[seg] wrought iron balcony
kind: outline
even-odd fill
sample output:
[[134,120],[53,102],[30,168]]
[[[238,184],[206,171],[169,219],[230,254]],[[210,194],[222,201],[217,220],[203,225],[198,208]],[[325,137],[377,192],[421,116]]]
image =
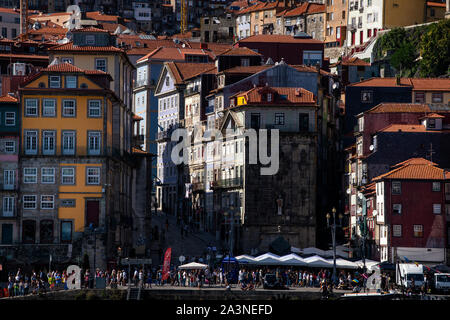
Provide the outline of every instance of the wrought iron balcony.
[[212,188],[233,188],[242,187],[243,185],[243,181],[242,177],[237,177],[239,178],[234,178],[224,179],[213,181],[212,186]]
[[197,191],[203,191],[205,190],[205,186],[204,182],[196,182],[192,184],[192,189],[194,192]]

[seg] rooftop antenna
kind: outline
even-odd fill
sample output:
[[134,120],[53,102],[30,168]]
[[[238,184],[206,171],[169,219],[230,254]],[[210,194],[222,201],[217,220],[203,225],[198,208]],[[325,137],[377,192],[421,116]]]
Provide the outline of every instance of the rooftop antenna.
[[437,152],[433,151],[432,144],[431,142],[430,144],[430,151],[429,149],[430,155],[430,161],[433,162],[433,154]]

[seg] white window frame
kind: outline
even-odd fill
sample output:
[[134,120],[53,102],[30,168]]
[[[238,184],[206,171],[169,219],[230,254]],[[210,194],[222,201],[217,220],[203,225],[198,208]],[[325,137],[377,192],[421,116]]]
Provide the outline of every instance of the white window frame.
[[432,182],[432,191],[435,192],[440,192],[441,190],[441,183],[439,182]]
[[[40,209],[43,210],[53,210],[54,208],[54,200],[55,196],[53,195],[41,195],[40,198]],[[44,199],[47,197],[48,197],[48,199]],[[46,205],[46,207],[43,206]]]
[[[63,155],[74,155],[76,150],[76,132],[74,131],[63,131],[62,136],[62,138],[61,151]],[[73,147],[71,148],[66,148],[70,143],[70,141]]]
[[[61,170],[61,184],[66,185],[74,185],[75,183],[75,168],[73,167],[62,167]],[[71,179],[69,182],[64,180],[69,178],[70,179]],[[69,173],[67,173],[67,171],[72,171]]]
[[[39,104],[38,99],[25,99],[25,116],[30,117],[38,117],[39,113],[38,111],[39,107]],[[31,113],[30,112],[31,110],[35,110],[35,112]],[[30,103],[36,104],[31,106],[30,106]]]
[[[26,184],[36,184],[37,182],[37,172],[38,172],[36,167],[26,167],[24,168],[23,169],[23,183]],[[30,179],[32,180],[27,180]]]
[[57,75],[49,75],[49,88],[61,88],[61,76]]
[[66,75],[65,78],[65,82],[66,88],[77,88],[77,76],[75,75]]
[[[98,70],[102,71],[107,72],[107,59],[105,58],[96,58],[95,61],[95,69]],[[104,66],[100,66],[99,63],[100,62],[104,62]]]
[[440,215],[442,212],[442,205],[440,204],[433,204],[433,214]]
[[3,170],[3,188],[6,190],[13,190],[15,185],[15,174],[16,176],[15,170],[5,170],[7,169]]
[[[42,117],[55,117],[56,115],[56,99],[43,99],[42,102]],[[49,110],[52,110],[52,112],[48,113]],[[51,106],[47,104],[51,102]]]
[[394,224],[393,227],[393,231],[392,236],[395,237],[402,237],[402,225],[398,224]]
[[[23,195],[22,201],[23,203],[23,209],[26,210],[35,210],[37,207],[37,196],[35,195]],[[26,204],[34,204],[33,207],[26,207]],[[31,200],[31,198],[34,198],[34,200]],[[29,197],[29,199],[25,199],[28,197]]]
[[16,124],[16,113],[14,112],[5,112],[5,126],[15,126]]
[[[102,115],[102,105],[101,100],[97,100],[99,99],[95,100],[88,100],[88,117],[97,118],[101,117]],[[96,114],[92,114],[92,111],[96,111],[94,110],[98,110],[98,113]],[[92,106],[93,103],[97,103],[98,105],[96,106]]]
[[[88,150],[87,150],[89,155],[100,155],[101,153],[101,132],[95,131],[90,131],[92,132],[88,132],[88,137],[87,146]],[[92,146],[99,146],[96,148],[92,148]],[[90,139],[95,139],[98,141],[92,140]]]
[[94,46],[95,44],[95,35],[93,34],[87,34],[85,37],[86,46],[87,45],[89,45]]
[[4,142],[5,147],[4,152],[4,153],[9,154],[14,154],[16,151],[16,141],[12,140],[8,140]]
[[[100,183],[101,172],[100,171],[101,168],[99,167],[86,167],[86,184],[89,185],[99,185]],[[91,179],[95,179],[95,181],[93,182],[89,180]]]
[[[25,154],[30,155],[36,155],[38,150],[38,131],[36,130],[28,130],[24,132],[25,138],[24,144],[24,148]],[[28,144],[28,139],[31,139],[30,144],[31,147],[34,147],[32,148],[27,148]]]
[[14,216],[15,203],[15,199],[14,197],[6,196],[4,198],[3,196],[2,207],[2,213],[3,217],[10,217]]
[[[54,184],[55,182],[55,168],[47,167],[42,167],[41,170],[41,183],[44,184]],[[49,177],[52,178],[48,181],[44,181],[44,179],[48,179]],[[45,171],[50,171],[48,172]]]
[[[66,99],[62,101],[62,116],[65,117],[76,117],[76,110],[77,106],[76,101],[75,99]],[[72,103],[73,101],[73,106],[66,106],[66,102],[67,104],[68,102]],[[73,115],[72,113],[68,113],[66,112],[70,110],[73,110]]]
[[45,129],[42,133],[42,154],[47,155],[54,155],[56,152],[56,131],[46,130]]

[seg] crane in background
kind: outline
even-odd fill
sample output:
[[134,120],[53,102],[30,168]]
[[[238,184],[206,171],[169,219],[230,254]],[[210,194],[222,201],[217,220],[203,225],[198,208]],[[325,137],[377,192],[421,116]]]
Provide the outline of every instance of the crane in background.
[[181,34],[183,34],[187,32],[188,16],[188,10],[187,1],[189,0],[181,0],[181,21],[180,30]]

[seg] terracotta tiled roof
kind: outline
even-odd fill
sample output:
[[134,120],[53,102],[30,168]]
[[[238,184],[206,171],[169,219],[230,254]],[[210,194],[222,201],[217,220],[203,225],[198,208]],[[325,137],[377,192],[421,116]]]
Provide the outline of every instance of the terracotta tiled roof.
[[414,132],[441,133],[445,133],[450,132],[450,130],[427,130],[424,125],[418,124],[414,125],[408,124],[392,124],[378,131],[381,132]]
[[65,51],[86,52],[111,52],[115,53],[124,52],[123,50],[113,46],[77,46],[72,44],[74,43],[70,42],[68,43],[59,45],[49,48],[49,51]]
[[147,54],[143,57],[137,60],[137,62],[141,62],[146,60],[150,58],[153,60],[158,60],[167,61],[174,60],[185,61],[185,54],[198,55],[209,56],[212,60],[214,55],[210,52],[201,49],[181,48],[169,47],[160,47]]
[[287,35],[271,35],[265,34],[263,35],[255,35],[242,39],[237,42],[238,44],[241,43],[243,44],[248,43],[281,43],[323,43],[323,42],[315,39],[303,38],[294,38],[293,36]]
[[199,75],[216,67],[214,63],[196,63],[174,62],[167,62],[166,64],[171,71],[175,79],[175,84],[180,84],[184,81],[191,78]]
[[415,90],[419,90],[428,91],[432,90],[439,91],[450,91],[450,78],[400,78],[400,84],[397,84],[397,79],[392,77],[390,78],[372,78],[348,85],[348,86],[375,87],[391,87],[404,86],[411,87]]
[[233,47],[219,54],[219,56],[260,56],[262,55],[248,48],[244,47]]
[[403,166],[412,164],[419,165],[430,165],[437,166],[437,164],[423,158],[411,158],[409,159],[392,166],[391,169],[397,168]]
[[0,96],[0,102],[7,103],[16,103],[18,102],[18,98],[17,100],[16,98],[9,95],[4,95]]
[[101,25],[102,29],[106,30],[112,33],[114,33],[119,26],[122,30],[124,30],[128,29],[127,27],[121,24],[113,23],[104,23]]
[[143,119],[143,118],[137,115],[133,115],[132,119],[136,121],[144,120]]
[[65,63],[62,63],[50,65],[46,68],[45,68],[40,71],[61,72],[70,72],[83,73],[84,71],[78,67],[72,64],[64,62]]
[[[306,104],[310,105],[312,104],[316,104],[316,99],[313,93],[303,88],[274,87],[255,87],[248,91],[236,94],[235,96],[240,97],[244,96],[248,104],[269,105],[291,105]],[[262,100],[263,93],[270,93],[274,94],[274,100],[269,102]]]
[[87,18],[99,21],[104,21],[117,22],[119,18],[119,16],[109,15],[100,13],[99,11],[94,11],[96,12],[86,12],[86,16]]
[[36,30],[34,29],[29,30],[28,33],[33,35],[36,34],[41,34],[48,35],[46,34],[59,35],[64,35],[66,34],[68,30],[66,28],[60,27],[49,27],[47,26]]
[[446,8],[446,4],[444,3],[431,2],[427,2],[426,5],[429,7],[437,7]]
[[308,9],[307,10],[307,14],[325,13],[326,8],[325,4],[309,3]]
[[337,62],[333,65],[339,65],[339,64],[343,65],[352,66],[371,66],[370,62],[367,62],[357,57],[352,57],[352,58]]
[[305,13],[308,7],[308,2],[305,2],[300,5],[290,10],[288,9],[284,15],[286,17],[290,17],[297,16],[301,15]]
[[365,112],[368,113],[403,113],[408,112],[413,113],[430,112],[431,110],[429,106],[425,104],[402,103],[381,103],[376,106]]
[[382,179],[394,179],[419,180],[445,180],[446,178],[445,171],[433,165],[429,164],[408,164],[403,166],[397,167],[397,168],[379,176],[375,177],[372,181],[378,181]]
[[411,81],[413,86],[413,90],[434,91],[450,91],[450,78],[410,78],[410,82]]
[[[222,71],[223,73],[228,74],[252,74],[274,67],[274,65],[258,65],[256,66],[239,66],[227,69]],[[291,67],[295,69],[300,72],[312,72],[316,73],[317,72],[316,68],[304,65],[288,65]],[[323,70],[319,70],[322,75],[329,75],[331,74]]]
[[430,113],[432,114],[428,114],[418,119],[442,119],[446,117],[441,115],[440,115],[436,113]]
[[94,27],[90,26],[85,28],[77,29],[72,30],[72,33],[83,32],[96,32],[109,33],[109,31],[107,30]]
[[19,54],[10,53],[4,54],[5,53],[0,53],[0,58],[17,59],[27,59],[44,60],[48,60],[49,58],[48,56],[42,55],[37,55]]

